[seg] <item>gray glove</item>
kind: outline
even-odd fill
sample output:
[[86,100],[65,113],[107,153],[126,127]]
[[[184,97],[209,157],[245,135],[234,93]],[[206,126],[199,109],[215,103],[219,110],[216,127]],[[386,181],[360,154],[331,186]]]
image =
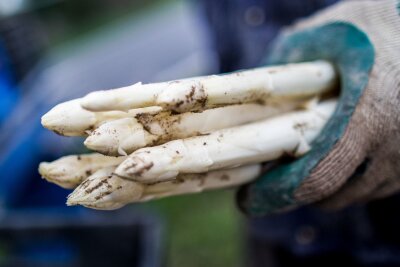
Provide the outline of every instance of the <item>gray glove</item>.
[[262,215],[273,211],[291,208],[310,203],[318,202],[325,207],[338,208],[357,202],[368,200],[389,195],[400,190],[400,57],[400,21],[398,1],[390,0],[380,1],[345,1],[320,12],[314,16],[299,23],[279,37],[268,61],[269,64],[305,61],[320,58],[328,59],[335,63],[341,76],[341,88],[340,101],[335,113],[313,145],[312,150],[301,159],[273,168],[254,183],[241,189],[238,196],[240,206],[250,215]]

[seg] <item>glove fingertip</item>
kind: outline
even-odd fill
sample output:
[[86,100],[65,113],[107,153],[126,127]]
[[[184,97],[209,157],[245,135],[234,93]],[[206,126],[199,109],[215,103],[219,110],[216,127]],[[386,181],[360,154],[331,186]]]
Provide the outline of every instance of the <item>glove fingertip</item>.
[[270,206],[268,202],[263,201],[262,192],[260,192],[259,188],[253,184],[248,184],[240,187],[236,194],[236,202],[240,210],[246,215],[250,217],[260,217],[268,214],[274,211]]

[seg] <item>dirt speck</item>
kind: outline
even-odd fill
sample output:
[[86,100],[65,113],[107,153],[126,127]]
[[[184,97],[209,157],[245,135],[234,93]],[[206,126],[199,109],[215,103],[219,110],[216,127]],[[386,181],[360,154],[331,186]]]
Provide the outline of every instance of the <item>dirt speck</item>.
[[140,168],[140,169],[135,172],[136,175],[140,176],[145,172],[151,169],[154,165],[154,164],[155,163],[151,162],[147,164],[146,164]]
[[293,127],[296,130],[303,134],[304,134],[305,130],[307,130],[309,127],[308,123],[304,122],[298,122],[294,124]]
[[229,181],[230,177],[226,174],[223,174],[220,178],[221,181]]
[[175,104],[175,108],[178,109],[179,109],[179,107],[185,103],[183,102],[185,101],[181,100],[179,101]]
[[88,194],[92,192],[100,187],[104,184],[108,184],[108,177],[106,178],[101,180],[99,183],[92,187],[85,190],[86,193]]
[[199,178],[199,186],[203,186],[205,183],[205,178],[206,177],[202,176],[200,177]]
[[52,131],[59,135],[63,136],[64,135],[63,131],[59,130],[52,129],[54,130]]
[[182,178],[178,176],[179,177],[177,177],[171,182],[174,184],[180,184],[184,182],[184,178],[183,180]]
[[173,83],[177,84],[175,83],[181,83],[181,81],[177,80],[173,80],[175,81],[170,81],[169,84],[175,84]]
[[95,197],[95,200],[98,200],[103,198],[108,195],[109,195],[114,191],[105,191],[107,192],[103,192],[99,195]]

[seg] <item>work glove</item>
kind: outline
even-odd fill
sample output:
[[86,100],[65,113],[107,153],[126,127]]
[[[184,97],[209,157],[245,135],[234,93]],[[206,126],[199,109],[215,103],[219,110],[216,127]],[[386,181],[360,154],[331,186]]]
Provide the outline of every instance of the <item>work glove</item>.
[[400,190],[400,108],[400,66],[400,25],[399,2],[392,0],[385,1],[345,1],[324,10],[286,30],[277,40],[267,59],[267,64],[272,64],[305,61],[316,59],[325,59],[334,63],[341,78],[341,91],[337,109],[321,133],[312,144],[312,150],[302,158],[274,166],[266,166],[266,173],[253,183],[240,189],[238,196],[239,206],[250,215],[262,215],[276,211],[288,210],[300,206],[313,203],[329,208],[337,209],[356,203],[387,196]]

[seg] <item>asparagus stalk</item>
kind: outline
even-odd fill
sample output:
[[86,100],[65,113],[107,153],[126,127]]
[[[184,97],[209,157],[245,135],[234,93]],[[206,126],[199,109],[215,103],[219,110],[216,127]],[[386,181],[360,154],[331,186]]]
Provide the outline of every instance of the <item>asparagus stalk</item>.
[[176,180],[157,183],[153,185],[146,186],[144,193],[140,201],[147,201],[164,197],[193,193],[201,193],[199,192],[215,189],[228,188],[251,182],[253,180],[261,173],[261,164],[253,164],[229,169],[225,169],[213,171],[207,173],[189,174],[182,174],[178,176]]
[[120,208],[131,201],[135,201],[141,197],[144,189],[144,185],[130,180],[120,178],[112,174],[116,167],[107,167],[98,170],[81,184],[68,196],[67,203],[70,206],[79,204],[90,208],[110,210]]
[[127,110],[149,106],[161,106],[165,109],[177,112],[183,112],[207,109],[213,107],[231,104],[245,103],[276,98],[299,98],[322,94],[334,86],[336,79],[334,67],[326,61],[313,61],[315,62],[292,64],[281,66],[259,68],[222,75],[216,75],[152,84],[144,84],[138,83],[134,85],[117,89],[90,93],[81,100],[81,104],[85,109],[93,111]]
[[273,160],[287,153],[297,156],[303,154],[309,150],[309,144],[318,134],[334,110],[336,101],[327,101],[307,110],[286,114],[259,122],[217,131],[205,136],[198,136],[186,139],[172,141],[159,146],[143,148],[138,150],[133,153],[119,165],[115,171],[116,175],[144,183],[150,183],[173,179],[180,173],[201,173],[218,169]]
[[85,136],[93,130],[105,122],[133,116],[138,113],[147,113],[152,114],[160,111],[161,107],[149,107],[128,112],[119,111],[93,112],[83,109],[80,104],[81,99],[74,99],[57,105],[48,112],[41,118],[41,122],[44,127],[57,133],[58,134],[66,136]]
[[185,138],[200,135],[207,134],[213,131],[240,125],[266,118],[295,109],[300,106],[300,102],[291,101],[277,105],[271,105],[267,106],[256,104],[248,104],[234,105],[206,110],[199,113],[190,112],[174,115],[169,112],[161,112],[156,114],[146,113],[138,113],[135,118],[124,118],[104,123],[91,133],[87,138],[84,143],[88,148],[106,155],[127,155],[140,148],[151,145],[158,145],[176,139]]
[[125,117],[129,114],[125,112],[119,111],[97,112],[96,113],[85,110],[80,105],[80,99],[77,99],[65,102],[58,105],[53,108],[41,118],[41,122],[44,127],[57,133],[58,134],[66,136],[82,136],[86,135],[88,131],[98,127],[98,125],[106,121]]
[[109,157],[95,153],[91,154],[75,155],[66,156],[52,162],[42,162],[39,166],[39,172],[43,178],[62,187],[67,189],[74,188],[91,175],[98,170],[106,167],[119,165],[126,157]]
[[159,139],[157,135],[153,135],[146,130],[141,123],[138,122],[136,118],[124,118],[105,123],[96,129],[88,136],[84,142],[84,145],[91,150],[96,151],[105,155],[115,156],[122,155],[127,155],[138,149],[154,143]]
[[91,176],[75,189],[69,196],[67,201],[67,205],[82,205],[91,208],[108,210],[120,208],[128,203],[137,202],[141,202],[169,196],[201,192],[205,190],[224,188],[235,186],[249,182],[254,179],[260,174],[261,166],[257,164],[232,169],[220,170],[202,174],[182,174],[176,180],[147,185],[113,175],[114,167],[107,167],[99,170]]

